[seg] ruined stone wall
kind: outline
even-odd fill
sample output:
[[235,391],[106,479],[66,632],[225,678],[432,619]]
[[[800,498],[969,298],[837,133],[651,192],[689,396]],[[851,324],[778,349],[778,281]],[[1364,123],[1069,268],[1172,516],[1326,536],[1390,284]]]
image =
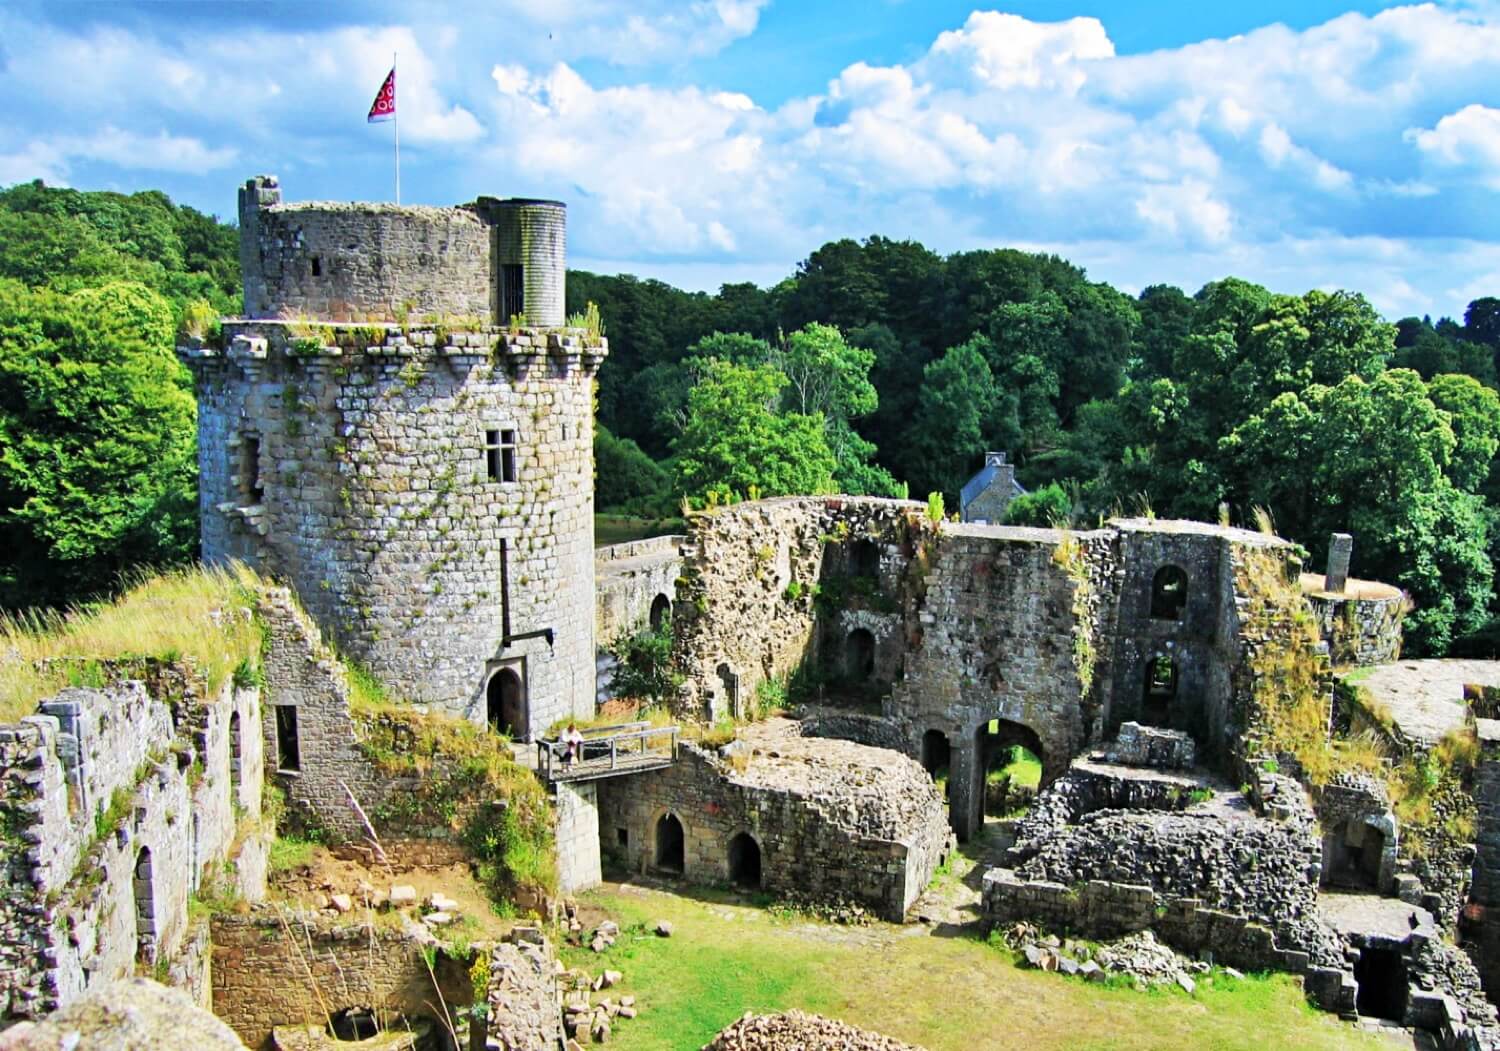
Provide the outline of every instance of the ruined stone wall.
[[[40,713],[0,730],[0,770],[7,771],[0,794],[6,840],[0,910],[0,1022],[42,1014],[74,999],[95,985],[132,974],[138,962],[171,964],[182,950],[188,930],[188,900],[206,871],[228,867],[235,883],[251,897],[264,892],[253,868],[248,877],[233,872],[238,851],[236,802],[245,818],[255,819],[260,813],[260,779],[234,774],[232,722],[252,731],[240,734],[240,770],[247,758],[257,758],[252,739],[260,717],[259,692],[227,684],[218,696],[203,700],[189,678],[168,667],[157,669],[153,694],[139,680],[117,680],[106,688],[68,689],[40,705]],[[170,698],[162,686],[177,683]]]
[[334,321],[376,321],[419,320],[428,315],[454,315],[488,321],[492,314],[491,229],[472,206],[446,208],[387,204],[322,202],[283,204],[275,177],[251,179],[240,192],[241,258],[246,318],[310,317]]
[[716,884],[730,881],[730,841],[739,833],[749,833],[760,849],[761,886],[770,893],[822,900],[841,900],[861,902],[886,918],[898,922],[932,876],[946,845],[947,833],[939,795],[920,768],[903,757],[839,741],[823,741],[830,754],[862,756],[873,778],[877,763],[900,763],[906,776],[893,783],[884,806],[909,808],[907,818],[879,817],[875,799],[863,803],[830,785],[825,790],[795,788],[736,772],[729,763],[690,744],[680,745],[677,763],[663,770],[599,782],[599,831],[608,856],[631,871],[658,871],[658,832],[664,815],[674,815],[684,830],[683,879],[693,883]]
[[926,732],[945,734],[951,751],[950,784],[954,827],[963,838],[980,822],[984,758],[979,738],[993,719],[1016,724],[1037,735],[1045,779],[1057,777],[1091,737],[1090,683],[1084,676],[1090,646],[1087,560],[1103,538],[1086,535],[1076,538],[1053,530],[951,525],[943,526],[926,576],[903,681],[896,686],[885,714],[907,727],[912,753]]
[[1500,720],[1476,719],[1476,730],[1480,747],[1480,756],[1475,775],[1473,794],[1477,809],[1473,871],[1468,904],[1464,910],[1460,927],[1466,938],[1471,955],[1479,969],[1485,990],[1492,998],[1500,994]]
[[432,973],[422,957],[423,942],[403,931],[380,925],[291,912],[266,905],[246,915],[222,915],[212,918],[213,1014],[230,1025],[250,1049],[265,1048],[276,1025],[327,1024],[329,1014],[351,1007],[371,1007],[384,1016],[427,1017],[441,1021],[440,992],[451,1013],[474,999],[467,963],[439,953]]
[[517,928],[492,950],[490,961],[487,995],[488,1015],[486,1020],[490,1047],[497,1047],[504,1051],[559,1047],[563,1038],[560,985],[557,980],[560,967],[550,943],[534,928]]
[[[513,332],[318,326],[311,337],[282,323],[226,324],[229,350],[183,349],[197,376],[201,518],[204,559],[214,563],[235,557],[289,582],[327,635],[401,697],[484,722],[490,677],[504,667],[519,676],[526,701],[522,740],[566,716],[591,714],[594,701],[592,459],[592,379],[606,349],[577,332]],[[514,435],[513,458],[492,478],[491,438]]]
[[1341,598],[1326,594],[1308,594],[1307,601],[1316,620],[1320,636],[1328,643],[1330,659],[1335,666],[1366,666],[1389,663],[1399,659],[1402,640],[1402,625],[1408,602],[1404,595],[1376,598]]
[[595,550],[596,642],[601,650],[649,626],[654,603],[663,598],[668,604],[667,617],[676,603],[677,580],[682,574],[683,561],[681,549],[687,537],[674,535],[657,537],[599,548]]
[[[875,678],[897,676],[905,651],[901,598],[907,565],[921,529],[920,507],[912,503],[871,498],[796,497],[759,501],[692,515],[674,624],[677,663],[688,679],[681,706],[682,715],[710,721],[747,710],[761,681],[788,677],[808,662],[819,662],[819,621],[824,611],[836,612],[840,646],[856,626],[872,632]],[[833,653],[824,664],[837,672],[842,654]],[[855,546],[869,544],[857,557]]]

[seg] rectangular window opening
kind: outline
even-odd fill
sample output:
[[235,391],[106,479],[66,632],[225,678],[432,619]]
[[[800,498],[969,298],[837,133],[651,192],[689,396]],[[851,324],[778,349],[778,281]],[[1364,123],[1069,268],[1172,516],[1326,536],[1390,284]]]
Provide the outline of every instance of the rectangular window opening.
[[298,738],[297,709],[295,705],[275,705],[275,715],[279,771],[300,771],[300,750]]
[[513,483],[517,481],[517,431],[508,429],[485,430],[484,448],[487,476],[490,482]]
[[260,438],[256,436],[246,436],[242,443],[239,475],[241,480],[240,486],[242,502],[247,505],[257,505],[263,502],[264,491],[260,476]]
[[500,264],[500,322],[505,323],[524,314],[525,310],[524,279],[523,267],[519,264]]
[[628,830],[622,827],[617,827],[617,844],[622,847],[628,846],[629,841]]
[[311,259],[311,274],[315,277],[321,276],[322,270],[320,257],[314,255]]

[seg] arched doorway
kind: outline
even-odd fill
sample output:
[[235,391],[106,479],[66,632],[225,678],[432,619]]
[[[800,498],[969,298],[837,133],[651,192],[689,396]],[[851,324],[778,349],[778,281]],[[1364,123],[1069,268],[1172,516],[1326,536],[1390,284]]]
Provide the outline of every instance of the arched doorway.
[[1150,604],[1150,616],[1155,619],[1180,620],[1187,601],[1187,576],[1184,570],[1176,566],[1169,565],[1159,568],[1153,579]]
[[947,735],[940,730],[930,729],[924,733],[921,748],[921,762],[924,768],[943,791],[945,801],[951,803],[953,787],[950,777],[951,746]]
[[742,832],[735,835],[728,844],[728,857],[729,877],[732,883],[743,889],[752,890],[760,889],[762,880],[761,863],[761,853],[758,843],[748,833]]
[[669,812],[662,815],[656,822],[654,858],[656,868],[669,873],[680,875],[684,870],[684,829],[676,815]]
[[136,923],[139,960],[153,965],[156,961],[157,943],[157,930],[154,903],[154,887],[152,853],[148,847],[142,847],[137,856],[134,868],[134,893],[136,908]]
[[1168,655],[1159,653],[1150,658],[1146,666],[1143,697],[1139,721],[1147,726],[1170,727],[1173,702],[1176,696],[1178,683],[1178,669],[1176,661]]
[[1040,788],[1043,769],[1044,751],[1038,734],[1027,725],[1003,719],[993,719],[979,727],[976,736],[976,755],[981,773],[982,813],[986,816],[1007,816],[1030,805]]
[[487,721],[493,730],[514,740],[523,740],[527,729],[526,710],[523,687],[519,676],[512,668],[501,668],[490,678],[487,688]]
[[867,682],[874,676],[875,656],[875,645],[872,633],[865,628],[857,628],[848,635],[845,648],[845,675],[850,682],[861,683]]
[[650,626],[653,632],[659,632],[670,622],[671,612],[671,600],[664,594],[658,594],[653,600],[650,608],[649,619]]

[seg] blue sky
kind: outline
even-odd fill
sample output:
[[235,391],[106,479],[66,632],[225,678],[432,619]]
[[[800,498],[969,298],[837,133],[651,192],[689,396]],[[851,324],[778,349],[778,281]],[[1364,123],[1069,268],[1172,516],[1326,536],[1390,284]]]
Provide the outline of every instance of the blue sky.
[[1500,7],[1483,3],[1402,5],[1267,1],[1258,4],[1030,2],[993,7],[940,0],[803,0],[504,0],[472,5],[375,0],[366,4],[157,0],[147,3],[20,0],[0,9],[0,184],[36,178],[87,188],[160,188],[204,210],[231,215],[236,184],[256,172],[279,173],[288,199],[385,199],[391,195],[390,126],[365,126],[363,115],[395,49],[399,50],[403,196],[407,202],[454,203],[482,194],[555,196],[569,201],[572,264],[660,277],[688,287],[781,279],[825,239],[871,234],[915,238],[942,252],[1007,245],[1059,253],[1130,292],[1163,281],[1189,289],[1231,273],[1286,291],[1343,287],[1364,291],[1385,314],[1460,314],[1470,299],[1500,291]]

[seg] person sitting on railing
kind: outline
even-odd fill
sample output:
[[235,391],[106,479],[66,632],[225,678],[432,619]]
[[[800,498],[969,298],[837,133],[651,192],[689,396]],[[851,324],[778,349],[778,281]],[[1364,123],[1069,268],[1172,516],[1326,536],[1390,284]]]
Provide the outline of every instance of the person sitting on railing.
[[582,757],[583,736],[574,723],[570,722],[563,737],[565,748],[563,759],[565,769],[571,766],[574,762]]

